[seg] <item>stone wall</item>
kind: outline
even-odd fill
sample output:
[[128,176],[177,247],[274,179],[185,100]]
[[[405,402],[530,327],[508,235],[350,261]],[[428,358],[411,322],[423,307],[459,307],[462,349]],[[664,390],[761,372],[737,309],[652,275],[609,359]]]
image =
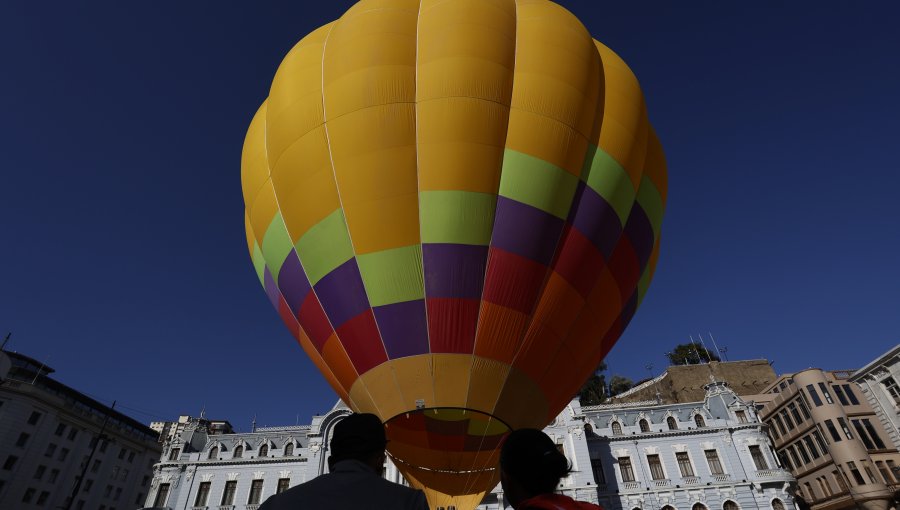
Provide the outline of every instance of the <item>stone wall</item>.
[[702,401],[705,395],[704,385],[711,383],[711,376],[717,381],[724,381],[739,395],[749,395],[758,394],[778,378],[766,359],[726,362],[712,362],[707,364],[695,365],[670,366],[662,378],[655,383],[649,384],[642,388],[631,391],[613,399],[612,403],[619,403],[655,400],[657,391],[659,392],[663,403],[682,403]]

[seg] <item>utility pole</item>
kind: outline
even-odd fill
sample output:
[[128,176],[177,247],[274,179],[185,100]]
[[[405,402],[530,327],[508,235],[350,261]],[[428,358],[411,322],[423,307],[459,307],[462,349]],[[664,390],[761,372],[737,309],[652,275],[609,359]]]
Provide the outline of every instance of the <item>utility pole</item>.
[[[104,441],[104,433],[109,420],[109,414],[107,414],[104,419],[98,436],[98,440],[95,443],[87,460],[82,468],[81,474],[77,479],[67,504],[64,510],[70,510],[73,504],[75,499],[79,493],[80,489],[88,468],[101,441]],[[114,410],[117,401],[113,401],[110,410]]]

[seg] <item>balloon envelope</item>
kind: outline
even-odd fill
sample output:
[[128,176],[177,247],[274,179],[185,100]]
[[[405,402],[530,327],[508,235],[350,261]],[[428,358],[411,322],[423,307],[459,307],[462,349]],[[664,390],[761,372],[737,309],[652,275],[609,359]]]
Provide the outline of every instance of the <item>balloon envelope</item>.
[[259,280],[282,319],[340,397],[355,411],[376,413],[387,425],[390,455],[411,484],[424,487],[433,506],[473,507],[497,482],[497,448],[509,429],[545,426],[563,409],[622,333],[648,288],[657,257],[667,183],[663,151],[647,119],[643,97],[633,74],[619,57],[594,39],[569,11],[544,0],[365,0],[351,7],[340,19],[309,34],[288,53],[275,75],[268,97],[250,123],[241,159],[248,245]]

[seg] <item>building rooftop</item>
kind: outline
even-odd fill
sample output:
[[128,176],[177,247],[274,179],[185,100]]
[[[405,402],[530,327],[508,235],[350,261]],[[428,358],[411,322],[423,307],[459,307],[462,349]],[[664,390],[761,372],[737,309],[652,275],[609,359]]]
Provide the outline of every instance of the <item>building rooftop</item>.
[[75,406],[101,417],[107,416],[121,427],[131,429],[136,433],[148,436],[155,440],[158,435],[155,431],[138,421],[48,376],[54,370],[35,359],[16,352],[2,351],[12,360],[12,367],[7,380],[31,386],[55,395],[64,400],[72,402]]

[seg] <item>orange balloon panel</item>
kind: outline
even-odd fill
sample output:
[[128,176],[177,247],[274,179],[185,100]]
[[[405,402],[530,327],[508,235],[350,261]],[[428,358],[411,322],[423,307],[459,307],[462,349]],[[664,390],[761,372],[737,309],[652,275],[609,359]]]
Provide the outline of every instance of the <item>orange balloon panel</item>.
[[509,429],[544,426],[557,415],[618,339],[647,290],[657,258],[667,182],[664,154],[648,120],[644,99],[633,73],[616,54],[595,40],[572,14],[548,0],[363,0],[336,21],[309,34],[288,53],[276,73],[269,95],[249,126],[241,159],[248,247],[257,276],[278,313],[336,391],[356,411],[376,413],[387,424],[390,454],[411,483],[424,487],[433,503],[455,501],[457,508],[470,507],[497,482],[497,447]]

